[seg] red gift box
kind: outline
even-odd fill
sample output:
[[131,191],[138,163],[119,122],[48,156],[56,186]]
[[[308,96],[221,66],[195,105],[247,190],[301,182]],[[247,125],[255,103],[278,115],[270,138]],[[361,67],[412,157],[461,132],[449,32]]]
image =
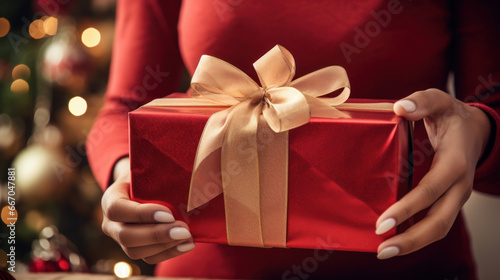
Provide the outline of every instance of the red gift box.
[[[292,81],[295,70],[293,56],[285,49],[277,45],[254,64],[262,86],[258,85],[236,67],[212,57],[203,56],[192,79],[193,98],[156,100],[130,113],[129,118],[132,198],[137,201],[163,204],[171,209],[176,219],[186,221],[195,241],[245,246],[311,248],[374,252],[382,241],[395,233],[396,228],[381,236],[375,235],[375,222],[380,214],[407,192],[411,183],[412,165],[410,128],[408,122],[395,115],[388,103],[343,104],[349,95],[349,84],[345,70],[337,66],[327,67]],[[339,89],[344,89],[337,97],[319,97]]]
[[[395,234],[395,229],[382,236],[375,235],[375,223],[379,215],[409,189],[408,122],[392,113],[380,112],[348,111],[352,118],[344,119],[334,119],[314,118],[307,124],[290,131],[288,182],[288,210],[286,247],[315,248],[319,246],[326,249],[375,252],[379,244],[389,236]],[[129,114],[132,199],[141,202],[152,202],[165,205],[171,209],[176,219],[184,221],[188,224],[195,241],[227,244],[224,205],[222,194],[199,209],[186,212],[191,175],[198,142],[208,119],[218,108],[176,108],[142,107]]]

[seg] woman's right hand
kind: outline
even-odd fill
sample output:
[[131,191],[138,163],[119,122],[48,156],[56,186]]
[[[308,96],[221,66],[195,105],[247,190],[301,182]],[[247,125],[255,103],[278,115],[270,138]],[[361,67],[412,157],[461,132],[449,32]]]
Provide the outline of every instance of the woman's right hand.
[[114,175],[115,181],[105,192],[102,198],[103,219],[102,228],[104,233],[114,239],[131,259],[141,259],[150,264],[155,264],[163,261],[183,254],[193,249],[195,246],[187,224],[181,221],[175,221],[171,212],[167,207],[157,204],[142,204],[131,200],[129,195],[130,181],[130,163],[128,158],[123,158],[115,166]]

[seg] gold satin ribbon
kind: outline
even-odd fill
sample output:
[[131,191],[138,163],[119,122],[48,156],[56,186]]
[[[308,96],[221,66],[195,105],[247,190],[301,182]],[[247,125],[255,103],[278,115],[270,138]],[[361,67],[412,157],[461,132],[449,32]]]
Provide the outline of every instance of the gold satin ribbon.
[[[350,93],[349,81],[345,69],[339,66],[331,66],[316,71],[292,81],[295,74],[295,61],[290,52],[278,44],[253,64],[260,81],[261,87],[247,75],[233,65],[214,57],[203,55],[193,76],[191,86],[194,91],[191,98],[171,99],[167,98],[154,100],[144,106],[223,106],[228,108],[213,114],[207,122],[200,140],[194,164],[187,207],[188,211],[199,207],[223,192],[224,199],[228,245],[235,245],[261,247],[286,247],[288,176],[288,131],[309,122],[311,117],[335,118],[350,117],[337,109],[371,110],[392,111],[392,103],[344,104]],[[337,96],[329,98],[319,97],[340,89],[343,91]]]

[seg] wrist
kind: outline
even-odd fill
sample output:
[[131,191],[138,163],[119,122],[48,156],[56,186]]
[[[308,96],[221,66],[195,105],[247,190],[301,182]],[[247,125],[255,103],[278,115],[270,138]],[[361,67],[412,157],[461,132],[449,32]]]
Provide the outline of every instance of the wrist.
[[130,171],[130,160],[128,156],[120,159],[115,163],[113,170],[113,181],[115,181],[119,178],[127,175]]
[[478,162],[482,162],[489,153],[490,136],[492,129],[492,122],[489,116],[486,112],[481,109],[477,107],[472,105],[473,119],[474,119],[478,129],[477,134],[480,138],[480,151],[478,159]]

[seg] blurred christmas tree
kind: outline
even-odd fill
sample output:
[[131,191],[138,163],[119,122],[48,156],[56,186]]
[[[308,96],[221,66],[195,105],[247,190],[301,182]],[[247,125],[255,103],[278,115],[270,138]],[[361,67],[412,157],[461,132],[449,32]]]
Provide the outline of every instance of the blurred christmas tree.
[[[2,187],[0,195],[2,209],[8,206],[8,168],[15,167],[15,206],[18,216],[16,224],[16,250],[17,270],[48,271],[86,270],[86,263],[91,271],[102,273],[112,273],[114,264],[122,260],[121,267],[134,273],[151,274],[152,268],[142,262],[131,262],[114,242],[102,233],[100,227],[102,216],[100,205],[101,192],[92,175],[86,158],[85,139],[101,105],[107,81],[114,27],[114,0],[75,1],[67,0],[36,0],[32,1],[1,1],[0,6],[0,183]],[[10,230],[3,224],[0,236],[0,267],[6,269],[8,248],[7,239]],[[6,222],[2,213],[2,220]]]

